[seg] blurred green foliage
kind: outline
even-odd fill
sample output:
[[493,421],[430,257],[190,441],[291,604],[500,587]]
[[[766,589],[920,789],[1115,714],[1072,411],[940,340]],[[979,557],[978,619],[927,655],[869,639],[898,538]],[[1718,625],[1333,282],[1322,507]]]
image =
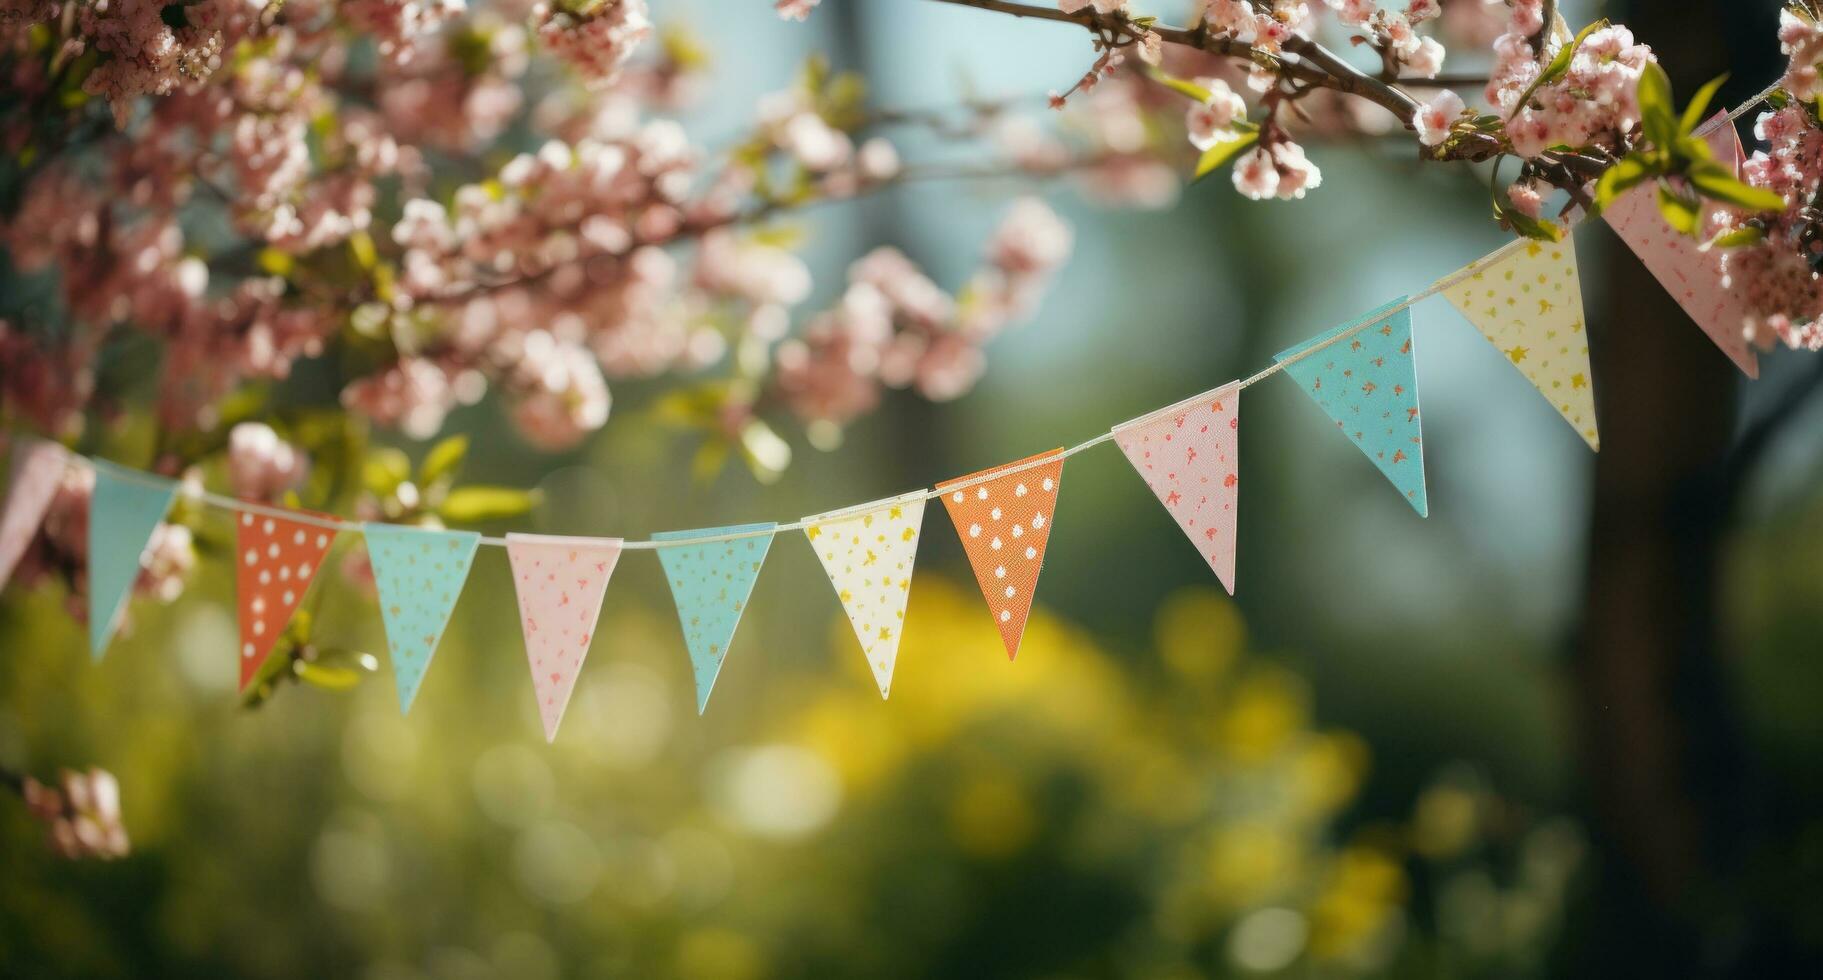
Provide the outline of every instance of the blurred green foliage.
[[[301,690],[244,713],[232,698],[232,616],[225,569],[210,568],[176,607],[139,603],[135,630],[95,669],[53,595],[32,595],[0,606],[0,761],[33,769],[90,759],[120,774],[136,855],[115,865],[73,865],[50,858],[19,806],[0,807],[7,870],[0,894],[0,973],[17,976],[482,977],[1116,976],[1369,975],[1428,964],[1451,975],[1520,975],[1539,965],[1581,849],[1575,830],[1507,807],[1467,768],[1442,772],[1399,820],[1343,825],[1370,766],[1360,737],[1315,726],[1306,685],[1279,660],[1250,653],[1237,608],[1209,588],[1169,596],[1143,653],[1127,658],[1042,609],[1030,625],[1022,661],[1008,665],[974,594],[934,573],[917,578],[892,700],[877,700],[845,620],[828,623],[828,656],[807,664],[782,663],[745,637],[730,662],[765,660],[709,708],[738,714],[733,733],[694,717],[685,661],[663,609],[612,603],[557,743],[540,744],[509,592],[479,567],[414,713],[401,719],[383,676],[344,694]],[[345,582],[324,581],[329,628],[373,636],[369,602]]]

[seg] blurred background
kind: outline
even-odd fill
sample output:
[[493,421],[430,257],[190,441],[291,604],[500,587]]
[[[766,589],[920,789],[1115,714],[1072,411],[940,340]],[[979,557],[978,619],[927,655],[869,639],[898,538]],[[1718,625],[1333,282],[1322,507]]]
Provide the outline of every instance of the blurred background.
[[[822,570],[795,533],[776,540],[707,712],[700,719],[670,597],[648,553],[622,558],[587,667],[555,745],[541,740],[503,552],[483,549],[413,712],[401,719],[386,669],[344,692],[299,685],[250,712],[235,697],[233,583],[228,563],[207,553],[181,602],[135,606],[135,628],[94,665],[56,593],[11,591],[0,605],[0,763],[22,772],[94,764],[118,773],[134,854],[122,862],[74,865],[52,857],[23,807],[0,805],[0,976],[440,978],[933,976],[1228,977],[1816,976],[1823,972],[1823,665],[1823,458],[1816,370],[1802,354],[1773,355],[1747,386],[1603,227],[1578,231],[1604,440],[1599,459],[1443,300],[1415,309],[1432,512],[1421,520],[1282,378],[1246,391],[1237,597],[1231,600],[1113,445],[1069,461],[1035,616],[1016,664],[1007,662],[945,517],[930,509],[891,700],[879,700]],[[694,480],[691,451],[655,420],[662,384],[617,383],[613,419],[579,451],[550,456],[528,447],[489,404],[457,410],[443,430],[471,435],[467,478],[541,489],[544,503],[510,529],[623,535],[807,514],[936,482],[1060,445],[1260,368],[1280,349],[1450,272],[1503,242],[1474,175],[1352,145],[1313,145],[1325,185],[1306,202],[1251,204],[1214,179],[1154,212],[1097,208],[1064,184],[1038,188],[1075,228],[1077,248],[1034,321],[996,340],[983,384],[951,404],[892,396],[830,452],[801,446],[781,480],[764,486],[741,468]],[[812,50],[866,75],[879,104],[938,107],[971,95],[1034,97],[1079,75],[1089,55],[1082,31],[931,4],[825,4],[806,25],[782,24],[767,4],[675,0],[653,13],[691,26],[716,57],[710,92],[688,124],[711,143],[752,115],[754,93],[785,87]],[[942,282],[966,274],[997,215],[1029,180],[918,184],[807,217],[812,268],[833,270],[875,245],[896,244]],[[1774,3],[1574,7],[1573,23],[1608,13],[1658,50],[1682,94],[1725,69],[1739,98],[1778,72]],[[314,633],[353,649],[384,651],[378,612],[362,593],[327,575]],[[907,157],[944,151],[908,138]]]

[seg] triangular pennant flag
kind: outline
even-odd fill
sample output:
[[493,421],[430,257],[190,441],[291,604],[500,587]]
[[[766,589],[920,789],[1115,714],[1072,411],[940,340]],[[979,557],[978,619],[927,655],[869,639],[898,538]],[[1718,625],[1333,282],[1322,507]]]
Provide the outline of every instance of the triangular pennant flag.
[[117,468],[101,461],[92,461],[95,477],[88,532],[89,629],[92,655],[99,660],[117,626],[155,530],[164,519],[179,489],[176,483],[153,475]]
[[884,698],[888,696],[903,626],[926,495],[922,491],[806,519],[806,535],[837,592]]
[[1010,659],[1014,659],[1020,645],[1042,565],[1060,485],[1064,458],[1060,449],[940,484],[937,488],[957,531]]
[[[240,688],[244,691],[285,630],[335,538],[335,530],[305,521],[243,512],[236,523],[237,584],[240,641]],[[328,515],[309,514],[325,521]]]
[[416,695],[469,572],[481,536],[471,531],[451,531],[378,523],[364,523],[362,529],[375,581],[402,711],[408,711]]
[[1398,308],[1407,301],[1403,298],[1274,356],[1284,369],[1386,476],[1421,516],[1428,516],[1410,308]]
[[[752,524],[653,534],[654,541],[683,539],[687,542],[657,548],[662,567],[671,586],[695,676],[699,714],[703,712],[771,542],[776,523]],[[726,540],[689,543],[696,539],[729,536],[742,535]]]
[[1230,594],[1234,594],[1238,487],[1238,383],[1232,383],[1114,430],[1115,442],[1200,552]]
[[1525,242],[1497,261],[1479,268],[1469,277],[1444,290],[1443,294],[1534,386],[1595,451],[1599,446],[1578,269],[1573,243],[1568,237],[1559,243]]
[[[1601,212],[1609,225],[1702,330],[1749,378],[1758,378],[1757,357],[1746,341],[1744,329],[1750,298],[1744,291],[1725,288],[1722,282],[1723,249],[1701,250],[1699,241],[1671,228],[1657,205],[1658,182],[1649,181],[1620,195]],[[1732,123],[1713,124],[1705,138],[1716,160],[1735,173],[1745,155]]]
[[623,546],[620,539],[577,538],[509,533],[506,547],[514,578],[528,658],[547,741],[553,741],[594,635],[605,591]]
[[17,565],[35,536],[63,477],[68,457],[63,447],[51,442],[25,437],[15,439],[10,462],[10,476],[4,510],[0,515],[0,589],[4,589]]

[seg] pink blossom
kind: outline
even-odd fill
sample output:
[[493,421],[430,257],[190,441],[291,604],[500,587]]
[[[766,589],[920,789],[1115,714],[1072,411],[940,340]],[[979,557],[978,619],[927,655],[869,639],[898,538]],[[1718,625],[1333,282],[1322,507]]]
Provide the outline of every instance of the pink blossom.
[[1439,92],[1419,108],[1413,119],[1413,124],[1421,143],[1427,146],[1438,146],[1448,139],[1455,123],[1462,115],[1466,108],[1462,99],[1452,90],[1445,89]]
[[612,82],[621,67],[650,32],[651,25],[645,0],[601,0],[584,8],[587,12],[573,12],[561,8],[552,0],[542,0],[532,9],[532,18],[540,41],[557,57],[571,65],[588,84],[599,86]]
[[1437,0],[1410,0],[1405,11],[1405,15],[1408,20],[1415,24],[1439,17],[1442,12],[1442,4]]
[[1322,179],[1320,170],[1307,159],[1301,145],[1288,141],[1279,141],[1272,146],[1272,156],[1279,178],[1275,193],[1279,199],[1302,199],[1307,192],[1320,186]]
[[1778,35],[1782,53],[1789,55],[1789,64],[1781,86],[1799,101],[1815,102],[1823,93],[1823,75],[1819,71],[1819,63],[1823,63],[1823,25],[1799,16],[1789,8],[1781,9]]
[[1072,228],[1039,199],[1025,196],[1014,203],[989,243],[988,252],[990,261],[1003,270],[1016,275],[1044,274],[1058,267],[1071,252],[1073,240]]
[[1541,215],[1544,199],[1549,187],[1536,181],[1515,182],[1507,188],[1507,195],[1514,209],[1531,218],[1536,219]]
[[534,330],[524,336],[508,383],[516,398],[511,417],[522,436],[534,446],[551,452],[571,448],[606,423],[611,405],[607,384],[594,357],[582,347],[557,342],[548,331]]
[[53,850],[65,859],[96,858],[107,860],[125,857],[130,852],[130,843],[122,819],[118,782],[112,774],[99,768],[91,768],[85,772],[62,770],[58,787],[54,788],[29,777],[23,781],[22,792],[28,812],[46,825],[46,836]]
[[1262,147],[1255,147],[1240,157],[1234,164],[1232,178],[1236,191],[1253,200],[1262,200],[1276,196],[1280,176],[1269,153]]
[[1245,120],[1247,109],[1245,102],[1222,79],[1206,78],[1197,81],[1209,94],[1207,99],[1190,107],[1186,115],[1186,125],[1191,143],[1200,150],[1206,150],[1218,143],[1231,141],[1240,135],[1234,123]]
[[830,126],[814,111],[803,111],[795,114],[780,127],[778,138],[779,145],[808,170],[819,172],[829,171],[847,163],[854,149],[848,135]]
[[821,0],[775,0],[775,9],[782,20],[793,20],[801,22],[806,20],[812,10],[819,4]]
[[301,484],[308,470],[308,460],[306,455],[284,440],[267,424],[256,422],[244,422],[236,425],[229,433],[228,454],[229,481],[236,495],[245,500],[272,501],[285,491]]
[[1442,71],[1445,55],[1445,50],[1440,42],[1431,37],[1423,37],[1418,42],[1414,50],[1403,58],[1403,62],[1411,74],[1423,78],[1434,78]]
[[1359,27],[1366,25],[1378,11],[1377,0],[1327,0],[1328,5],[1336,12],[1338,20],[1346,26]]

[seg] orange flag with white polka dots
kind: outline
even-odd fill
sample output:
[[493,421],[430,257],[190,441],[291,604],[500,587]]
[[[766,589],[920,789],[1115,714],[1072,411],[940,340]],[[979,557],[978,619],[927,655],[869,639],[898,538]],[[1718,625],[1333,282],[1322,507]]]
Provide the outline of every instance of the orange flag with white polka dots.
[[1015,658],[1023,635],[1042,564],[1060,484],[1064,458],[1060,449],[944,483],[937,487],[966,552],[1010,658]]
[[[286,628],[335,537],[335,530],[302,521],[242,512],[236,525],[237,583],[240,641],[240,688],[244,691]],[[334,520],[326,515],[310,514],[324,520]]]

